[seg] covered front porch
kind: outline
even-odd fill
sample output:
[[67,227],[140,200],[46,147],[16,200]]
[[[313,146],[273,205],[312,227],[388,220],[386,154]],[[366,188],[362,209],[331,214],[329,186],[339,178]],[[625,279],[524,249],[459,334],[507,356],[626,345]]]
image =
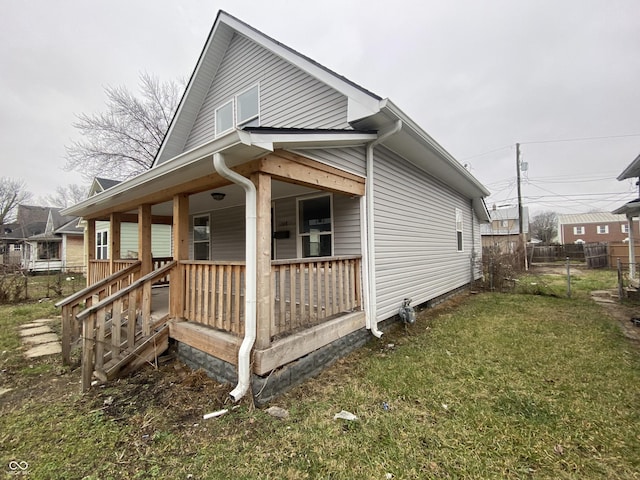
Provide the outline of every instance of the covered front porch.
[[[101,207],[98,197],[87,215],[88,287],[82,292],[60,303],[63,313],[63,358],[68,363],[73,345],[82,342],[83,389],[89,388],[94,377],[105,381],[154,359],[167,345],[170,338],[231,365],[241,367],[243,342],[253,335],[249,361],[251,374],[263,376],[366,326],[363,306],[361,228],[365,178],[294,153],[276,149],[247,162],[233,161],[233,154],[226,158],[233,171],[249,179],[255,188],[254,198],[212,168],[212,154],[179,176],[190,176],[176,186],[128,199],[126,194],[118,204]],[[154,258],[151,251],[153,223],[172,224],[172,257]],[[120,259],[120,228],[124,221],[138,224],[138,259]],[[97,258],[95,222],[109,220],[109,258]],[[246,199],[255,198],[255,218],[250,214]],[[247,233],[253,221],[255,225],[255,242]],[[256,283],[251,294],[251,276]]]

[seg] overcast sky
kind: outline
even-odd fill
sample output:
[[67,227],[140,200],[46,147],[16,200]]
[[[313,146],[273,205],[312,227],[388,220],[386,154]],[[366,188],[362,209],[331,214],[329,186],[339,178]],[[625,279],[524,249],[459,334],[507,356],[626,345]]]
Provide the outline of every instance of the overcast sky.
[[523,198],[533,214],[545,210],[567,213],[611,210],[637,196],[637,187],[630,181],[619,182],[614,179],[640,152],[640,1],[587,0],[379,1],[202,1],[118,0],[100,1],[0,0],[0,126],[1,176],[24,179],[36,198],[54,192],[56,186],[84,182],[78,173],[64,171],[64,147],[79,136],[72,126],[77,114],[103,111],[105,103],[104,86],[124,85],[136,91],[140,72],[145,71],[164,79],[189,78],[219,9],[227,12],[377,94],[392,100],[463,164],[492,192],[487,205],[517,204],[515,144],[521,142],[522,159],[529,167],[523,175]]

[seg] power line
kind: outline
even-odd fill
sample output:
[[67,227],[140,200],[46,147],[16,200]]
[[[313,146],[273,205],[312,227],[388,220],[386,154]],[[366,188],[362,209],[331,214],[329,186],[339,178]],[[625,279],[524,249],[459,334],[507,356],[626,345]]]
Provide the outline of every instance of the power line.
[[640,136],[640,133],[634,133],[632,134],[610,135],[606,136],[602,136],[582,137],[563,139],[547,140],[531,141],[525,142],[520,142],[521,145],[530,144],[560,143],[563,142],[585,141],[605,139],[621,138],[632,137],[636,137]]

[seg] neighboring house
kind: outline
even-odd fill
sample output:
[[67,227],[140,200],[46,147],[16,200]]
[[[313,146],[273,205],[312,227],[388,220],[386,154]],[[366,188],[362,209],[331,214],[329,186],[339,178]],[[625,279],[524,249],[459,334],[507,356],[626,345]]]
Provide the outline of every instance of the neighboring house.
[[[480,225],[490,219],[483,200],[490,192],[400,108],[227,14],[220,11],[152,168],[65,210],[66,214],[82,216],[87,223],[91,269],[97,264],[100,221],[108,220],[111,233],[122,229],[122,222],[137,222],[138,261],[123,271],[143,278],[116,292],[124,282],[117,260],[127,253],[118,234],[108,241],[111,277],[101,285],[113,285],[110,297],[77,315],[85,325],[82,383],[88,389],[93,374],[109,380],[129,362],[143,362],[166,347],[167,335],[177,342],[178,357],[222,380],[238,384],[230,395],[237,401],[251,387],[257,402],[264,402],[366,341],[369,333],[381,336],[380,323],[397,315],[406,298],[415,305],[434,302],[466,287],[481,275],[477,265],[481,254]],[[172,263],[152,272],[151,223],[172,223]],[[90,289],[59,304],[63,309],[63,335],[73,339],[70,311],[98,291]],[[150,285],[169,272],[168,313],[158,320],[152,314],[160,294]],[[135,310],[137,323],[127,318]],[[106,319],[111,318],[111,328],[105,330]],[[65,342],[63,358],[70,347]]]
[[[591,212],[593,213],[575,214],[557,214],[558,228],[558,234],[561,244],[619,242],[628,241],[629,235],[629,225],[625,216],[606,212]],[[638,231],[638,222],[633,225],[637,234]]]
[[[480,229],[483,248],[490,248],[500,253],[515,253],[518,247],[520,240],[519,213],[518,207],[498,208],[494,206],[489,212],[490,216],[490,223],[480,225]],[[523,231],[526,241],[529,231],[529,222],[528,207],[523,207]]]
[[[138,259],[138,229],[136,217],[135,222],[121,221],[120,228],[119,259]],[[164,222],[151,225],[152,237],[152,254],[153,258],[171,257],[171,229],[170,220],[155,219]],[[110,236],[110,223],[107,219],[103,221],[96,221],[95,228],[95,250],[92,257],[98,260],[110,260],[110,250],[111,241]],[[121,183],[120,181],[95,177],[89,190],[89,199]]]
[[54,270],[59,271],[85,271],[84,253],[83,228],[78,225],[80,218],[70,216],[62,216],[59,208],[19,205],[15,224],[1,225],[2,231],[0,235],[0,252],[3,264],[18,266],[22,269],[33,272]]
[[[640,197],[630,201],[612,212],[614,214],[624,216],[627,222],[628,238],[628,260],[630,276],[637,284],[637,272],[636,261],[637,257],[636,250],[636,244],[640,236],[636,227],[636,222],[640,216]],[[623,171],[616,179],[620,181],[635,178],[639,179],[635,185],[640,185],[640,156],[639,154]]]
[[43,228],[38,228],[38,231],[24,238],[24,245],[22,259],[22,269],[32,272],[55,271],[73,271],[84,272],[85,268],[84,257],[84,228],[80,226],[78,217],[60,215],[60,208],[38,207],[25,207],[31,209],[40,209],[47,215]]
[[17,267],[21,266],[23,242],[23,235],[21,225],[17,223],[10,223],[1,225],[0,226],[0,265]]

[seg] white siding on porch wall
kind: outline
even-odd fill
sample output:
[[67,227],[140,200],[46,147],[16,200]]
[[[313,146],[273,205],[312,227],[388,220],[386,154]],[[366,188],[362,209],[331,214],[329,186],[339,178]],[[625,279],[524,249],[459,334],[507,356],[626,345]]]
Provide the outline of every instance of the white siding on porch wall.
[[234,34],[213,82],[199,112],[185,146],[185,151],[211,140],[215,137],[215,110],[241,92],[258,83],[260,84],[260,126],[303,128],[329,128],[352,129],[347,122],[347,97],[294,66],[263,47],[240,35]]
[[[413,298],[412,306],[420,304],[469,283],[471,279],[472,227],[472,213],[470,200],[464,197],[387,149],[378,146],[374,151],[375,189],[375,259],[377,294],[377,319],[383,320],[396,314],[404,298]],[[456,207],[463,212],[463,252],[457,251],[455,212]],[[479,228],[475,224],[473,236],[478,237]]]

